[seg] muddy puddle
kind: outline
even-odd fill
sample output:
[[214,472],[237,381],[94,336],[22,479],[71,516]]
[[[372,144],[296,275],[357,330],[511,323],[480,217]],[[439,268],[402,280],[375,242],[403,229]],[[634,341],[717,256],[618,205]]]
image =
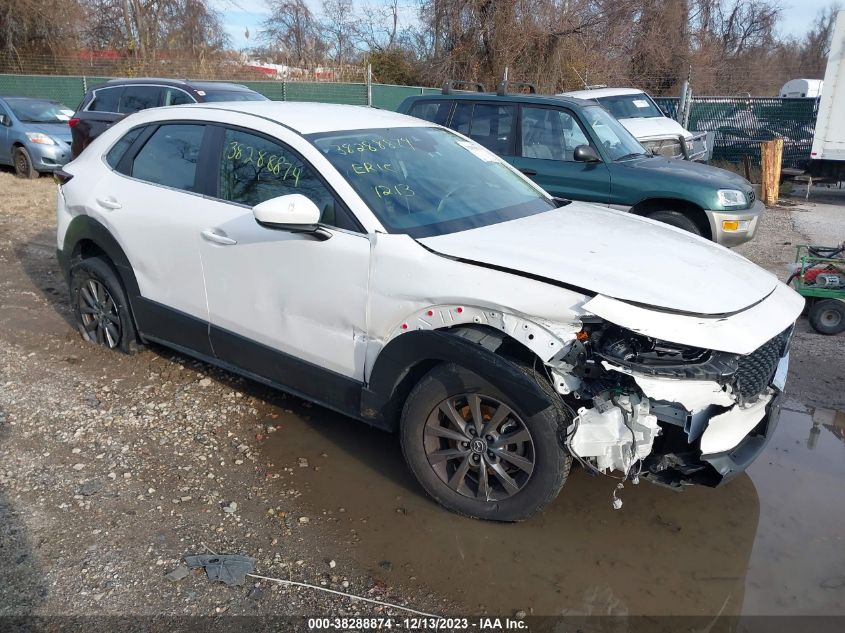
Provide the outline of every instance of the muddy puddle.
[[[719,490],[694,488],[678,493],[646,483],[626,486],[620,493],[625,506],[618,512],[611,508],[614,480],[589,477],[583,470],[574,469],[559,498],[543,513],[522,524],[494,524],[462,518],[446,512],[425,497],[406,470],[396,437],[315,408],[309,421],[290,416],[265,445],[264,457],[278,466],[296,466],[299,457],[319,466],[295,473],[301,500],[316,513],[330,512],[343,550],[383,581],[398,586],[423,585],[475,612],[565,614],[845,614],[845,414],[829,411],[808,412],[795,403],[783,414],[777,434],[750,471]],[[269,485],[287,486],[278,480]]]

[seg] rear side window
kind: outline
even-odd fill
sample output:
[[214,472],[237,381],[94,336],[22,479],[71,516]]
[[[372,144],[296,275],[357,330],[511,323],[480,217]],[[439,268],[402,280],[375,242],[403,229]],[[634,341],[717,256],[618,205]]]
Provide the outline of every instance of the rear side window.
[[181,89],[173,88],[165,88],[165,97],[163,105],[167,106],[174,105],[180,105],[184,104],[195,103],[195,100],[187,93]]
[[121,94],[125,88],[121,87],[115,87],[113,88],[107,88],[99,89],[94,92],[94,98],[87,108],[88,111],[117,113],[118,111]]
[[132,176],[145,181],[192,192],[196,190],[197,167],[205,126],[189,124],[161,125],[146,142],[133,161]]
[[516,110],[515,106],[476,103],[473,112],[469,135],[472,139],[499,155],[513,155],[513,133],[515,126],[515,120]]
[[155,86],[148,86],[130,85],[126,86],[121,98],[118,112],[125,114],[129,114],[160,105],[163,88]]
[[451,104],[449,101],[419,101],[413,104],[408,114],[412,116],[419,118],[441,125],[446,125]]
[[122,157],[128,149],[140,135],[144,128],[138,127],[128,132],[119,140],[112,147],[106,155],[106,162],[112,169],[116,169]]

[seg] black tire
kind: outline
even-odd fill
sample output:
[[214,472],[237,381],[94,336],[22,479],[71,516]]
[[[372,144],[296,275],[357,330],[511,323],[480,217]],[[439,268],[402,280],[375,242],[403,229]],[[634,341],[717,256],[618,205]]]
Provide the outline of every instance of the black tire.
[[834,299],[824,299],[813,304],[809,311],[808,316],[811,327],[821,334],[828,335],[834,335],[845,331],[845,301]]
[[679,228],[696,235],[701,236],[702,232],[695,222],[681,212],[670,210],[659,210],[648,214],[647,217],[670,225]]
[[[442,364],[434,368],[419,381],[406,400],[401,419],[400,434],[403,453],[410,469],[426,492],[436,501],[448,509],[461,515],[481,519],[512,522],[527,519],[556,498],[568,475],[572,457],[560,446],[559,438],[569,421],[563,410],[555,402],[550,386],[532,380],[528,389],[537,391],[526,396],[532,399],[539,397],[549,402],[549,407],[528,416],[520,403],[526,397],[522,389],[506,394],[480,376],[455,364]],[[440,404],[465,397],[478,397],[478,411],[486,421],[484,410],[496,403],[511,411],[500,424],[490,429],[490,445],[473,453],[469,447],[460,450],[457,445],[470,443],[447,438],[434,437],[431,432],[431,421],[445,415]],[[429,456],[444,451],[462,450],[467,457],[450,457],[451,462],[442,461],[433,466]],[[498,473],[502,468],[516,471],[509,481],[519,486],[518,490],[509,492]],[[511,463],[514,456],[533,463],[529,474]],[[453,489],[444,478],[444,471],[449,480],[455,480],[460,473],[461,483]],[[486,482],[481,500],[482,463]],[[518,435],[529,440],[515,440],[512,445],[506,440]],[[452,443],[455,449],[444,448],[442,443]],[[455,405],[454,410],[460,417],[462,409]],[[478,459],[476,465],[463,460]],[[494,417],[496,409],[491,409],[490,417]],[[495,449],[497,442],[506,444]],[[509,455],[506,460],[499,455]]]
[[15,173],[18,177],[30,179],[34,179],[39,177],[39,173],[35,168],[31,157],[28,151],[23,147],[17,147],[14,152],[13,158]]
[[138,339],[131,310],[125,291],[119,278],[108,260],[100,257],[93,257],[82,260],[71,267],[70,274],[70,286],[71,304],[78,329],[85,340],[112,349],[128,354],[137,350]]

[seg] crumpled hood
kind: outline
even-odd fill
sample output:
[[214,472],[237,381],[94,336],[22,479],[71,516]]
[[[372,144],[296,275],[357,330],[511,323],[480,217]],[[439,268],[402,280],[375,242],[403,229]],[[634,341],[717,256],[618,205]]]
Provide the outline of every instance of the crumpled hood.
[[667,117],[649,117],[647,118],[631,118],[619,119],[620,123],[637,139],[646,139],[655,137],[672,136],[676,137],[682,134],[685,138],[693,136],[677,122]]
[[779,282],[775,277],[744,258],[712,242],[667,225],[621,212],[582,203],[574,202],[562,208],[520,219],[450,234],[419,239],[425,246],[441,254],[542,277],[617,299],[679,312],[702,315],[719,315],[740,311],[762,300],[771,293]]

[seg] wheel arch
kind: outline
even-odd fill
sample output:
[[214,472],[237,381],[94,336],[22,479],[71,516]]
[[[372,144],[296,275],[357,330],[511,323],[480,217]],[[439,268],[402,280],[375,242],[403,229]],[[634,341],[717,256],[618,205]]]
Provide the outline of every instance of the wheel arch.
[[519,365],[531,365],[541,359],[518,340],[489,326],[472,324],[431,330],[418,330],[405,333],[389,341],[376,358],[362,392],[361,405],[361,416],[378,426],[391,430],[397,429],[402,408],[412,389],[423,376],[436,366],[443,363],[454,363],[478,374],[498,386],[501,390],[519,394],[522,406],[529,411],[540,411],[548,406],[548,401],[536,397],[529,378]]
[[703,207],[693,202],[679,198],[665,197],[654,197],[642,200],[632,207],[629,212],[635,215],[645,217],[654,211],[666,210],[676,211],[684,215],[694,222],[701,232],[702,236],[708,239],[712,239],[712,229]]
[[114,237],[104,225],[90,216],[81,215],[74,218],[69,224],[65,233],[63,246],[57,255],[65,277],[69,282],[70,268],[76,263],[90,257],[104,257],[110,262],[123,286],[130,304],[131,312],[136,331],[139,331],[136,314],[137,300],[140,296],[140,290],[131,264],[123,249]]

